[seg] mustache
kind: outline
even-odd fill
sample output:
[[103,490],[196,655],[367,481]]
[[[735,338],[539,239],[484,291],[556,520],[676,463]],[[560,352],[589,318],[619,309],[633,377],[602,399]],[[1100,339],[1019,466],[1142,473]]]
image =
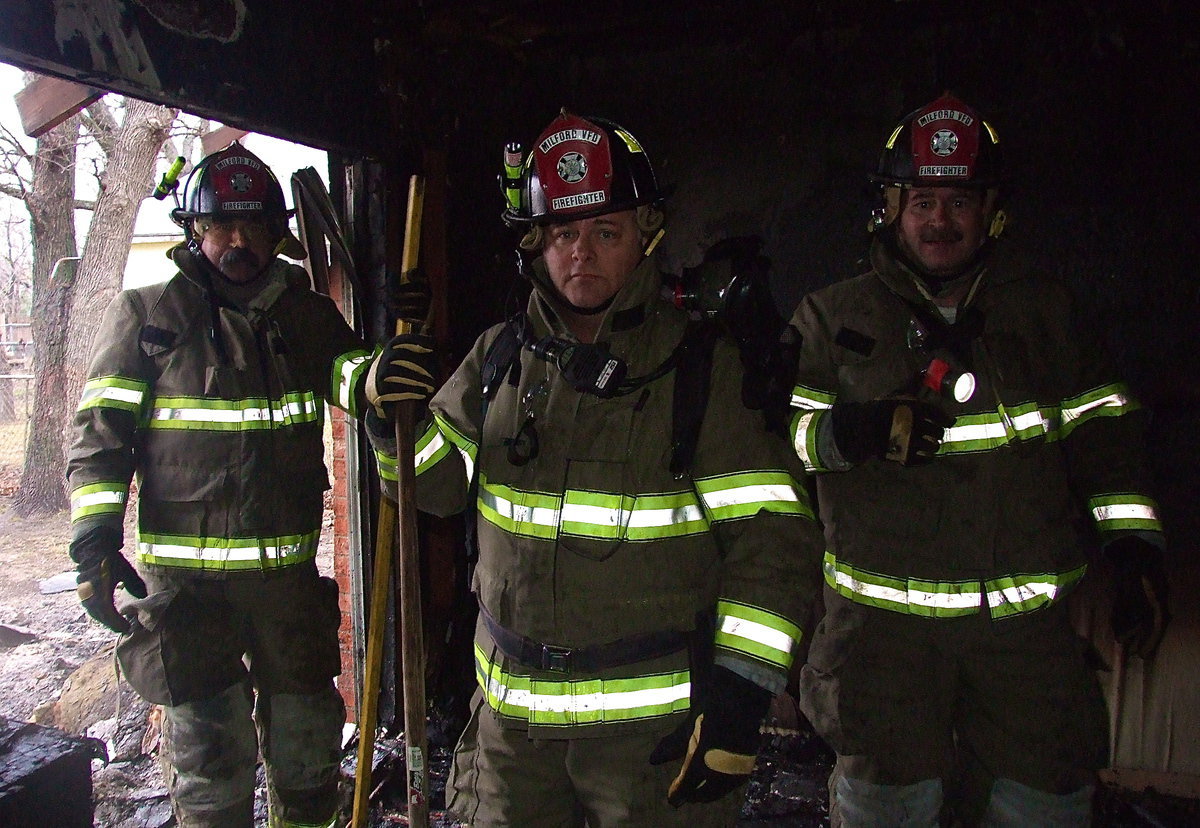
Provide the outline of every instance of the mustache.
[[928,230],[921,233],[920,240],[925,243],[942,242],[958,242],[962,241],[964,237],[962,232],[949,228],[943,229]]
[[258,257],[252,251],[247,248],[242,248],[238,247],[229,249],[221,256],[219,264],[222,269],[242,265],[257,269],[260,265]]

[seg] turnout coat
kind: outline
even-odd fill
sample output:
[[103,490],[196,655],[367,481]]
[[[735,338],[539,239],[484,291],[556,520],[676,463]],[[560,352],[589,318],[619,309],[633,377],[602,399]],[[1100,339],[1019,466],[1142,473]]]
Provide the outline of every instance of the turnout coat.
[[[482,608],[474,646],[478,682],[488,704],[506,725],[563,737],[657,729],[689,709],[694,686],[714,658],[773,691],[781,690],[801,637],[801,625],[819,581],[819,537],[795,461],[784,439],[766,432],[762,415],[741,404],[741,369],[736,345],[718,340],[713,357],[710,390],[690,471],[676,478],[670,471],[675,368],[629,393],[608,399],[573,390],[557,367],[524,349],[484,415],[480,375],[503,325],[487,330],[435,398],[416,445],[419,508],[443,515],[471,509],[479,540],[472,586]],[[598,339],[628,364],[628,378],[649,376],[666,363],[685,334],[686,315],[660,296],[660,276],[648,258],[637,268],[605,314]],[[543,263],[538,259],[527,311],[533,337],[572,337],[555,312]],[[529,452],[531,430],[536,432],[536,452],[523,463],[519,454]]]

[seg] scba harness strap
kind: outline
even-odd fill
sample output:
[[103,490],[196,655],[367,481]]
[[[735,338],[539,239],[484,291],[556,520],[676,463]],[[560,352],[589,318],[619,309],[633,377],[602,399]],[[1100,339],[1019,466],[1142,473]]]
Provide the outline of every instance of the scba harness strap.
[[[670,472],[679,480],[690,470],[709,396],[711,370],[716,340],[720,334],[719,325],[709,320],[691,321],[671,355],[654,371],[642,377],[626,380],[624,363],[602,346],[597,346],[594,353],[580,350],[591,346],[580,346],[549,338],[532,341],[528,334],[528,319],[522,312],[509,319],[499,335],[486,352],[481,372],[482,424],[492,401],[505,381],[516,388],[520,381],[520,351],[525,347],[540,358],[555,364],[575,390],[606,398],[628,394],[675,370]],[[472,494],[476,493],[477,479],[472,477]],[[566,352],[566,348],[575,348],[574,356]],[[617,369],[612,366],[613,361],[621,363]]]

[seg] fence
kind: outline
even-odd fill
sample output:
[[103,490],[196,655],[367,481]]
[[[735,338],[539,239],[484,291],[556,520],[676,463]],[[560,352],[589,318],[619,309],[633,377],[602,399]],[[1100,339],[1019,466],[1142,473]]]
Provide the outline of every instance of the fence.
[[33,404],[33,374],[14,370],[11,364],[8,370],[0,374],[0,496],[10,496],[19,482],[24,461]]

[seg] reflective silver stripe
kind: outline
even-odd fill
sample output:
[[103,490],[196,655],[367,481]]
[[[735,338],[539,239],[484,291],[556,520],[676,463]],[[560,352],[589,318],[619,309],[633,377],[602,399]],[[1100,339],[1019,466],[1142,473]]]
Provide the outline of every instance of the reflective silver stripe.
[[817,412],[808,412],[800,415],[796,418],[793,445],[795,451],[807,471],[812,472],[822,468],[815,454],[815,440],[812,433]]
[[1064,423],[1079,419],[1088,412],[1105,407],[1123,408],[1132,404],[1131,398],[1121,392],[1114,392],[1074,407],[1062,407],[1062,415]]
[[[438,452],[447,442],[439,431],[434,430],[434,432],[425,446],[414,454],[415,466],[419,468],[422,464],[426,462]],[[464,456],[464,460],[470,464],[469,458]]]
[[499,495],[493,489],[481,487],[480,494],[480,499],[500,516],[516,523],[528,523],[555,529],[559,525],[560,508],[532,507],[515,503]]
[[793,393],[790,403],[791,407],[810,410],[824,410],[832,408],[832,402],[816,398],[797,389]]
[[[562,506],[561,513],[563,522],[574,522],[604,526],[627,526],[630,521],[630,517],[637,510],[614,509],[593,505],[567,502]],[[672,514],[675,510],[654,510],[663,513]],[[641,524],[653,526],[662,524]]]
[[990,440],[998,440],[1002,441],[1006,439],[1006,430],[1002,422],[997,421],[980,424],[973,424],[958,426],[952,426],[945,429],[942,442],[949,443]]
[[1017,430],[1023,432],[1029,429],[1035,428],[1045,433],[1049,433],[1052,429],[1052,423],[1049,421],[1041,410],[1034,410],[1023,414],[1019,414],[1012,418],[1012,423]]
[[1134,519],[1158,521],[1158,515],[1153,506],[1136,503],[1118,503],[1094,507],[1093,512],[1094,519],[1098,522],[1113,520]]
[[72,509],[80,509],[100,505],[124,505],[127,500],[127,492],[121,491],[106,490],[93,492],[72,497]]
[[271,545],[237,546],[197,546],[184,543],[173,543],[144,541],[138,540],[138,555],[184,561],[233,562],[257,562],[264,558],[277,561],[302,556],[315,546],[315,536],[310,540],[303,540],[296,543],[275,546]]
[[[635,508],[630,514],[627,525],[631,528],[654,528],[670,526],[678,524],[704,520],[704,512],[697,503],[673,508],[649,509]],[[567,512],[564,508],[564,518]]]
[[1053,581],[1030,581],[1016,585],[1012,585],[996,590],[990,590],[986,593],[988,606],[994,609],[1006,604],[1019,605],[1043,595],[1051,601],[1065,588],[1063,584]]
[[462,458],[464,466],[466,479],[471,480],[474,474],[474,460],[469,451],[455,445],[456,450],[457,450]]
[[357,376],[372,358],[372,354],[363,354],[362,356],[354,357],[345,360],[341,365],[338,386],[336,390],[337,405],[347,411],[353,411],[353,392]]
[[770,501],[781,502],[799,502],[799,498],[794,487],[778,484],[751,484],[701,493],[705,505],[712,511],[725,507]]
[[836,584],[856,594],[869,598],[896,604],[911,605],[940,609],[952,609],[957,610],[981,607],[982,597],[981,591],[941,592],[905,589],[870,583],[856,578],[840,569],[826,566],[827,578],[832,574]]
[[724,615],[719,632],[734,636],[761,644],[779,651],[785,654],[789,653],[795,642],[792,636],[778,629],[747,619]]
[[502,698],[506,706],[525,708],[532,713],[577,713],[595,711],[621,711],[672,704],[690,697],[690,681],[667,687],[635,690],[622,692],[569,694],[539,694],[526,690],[511,688],[494,678],[488,678],[487,692],[491,695]]
[[[1012,439],[998,413],[988,413],[997,418],[991,422],[955,425],[945,429],[942,443],[959,443],[981,441],[1007,442]],[[1051,429],[1051,424],[1039,409],[1012,417],[1011,422],[1015,431],[1022,432],[1033,428],[1047,434]]]
[[108,400],[126,403],[132,406],[137,406],[141,404],[145,392],[143,388],[137,390],[111,385],[105,386],[91,386],[85,389],[81,398],[81,407],[85,407],[89,403],[94,404],[99,400]]
[[316,402],[312,398],[301,401],[288,402],[277,408],[260,406],[241,408],[165,407],[157,407],[152,410],[151,419],[155,421],[178,421],[226,424],[273,421],[279,423],[302,414],[310,415],[316,413]]

